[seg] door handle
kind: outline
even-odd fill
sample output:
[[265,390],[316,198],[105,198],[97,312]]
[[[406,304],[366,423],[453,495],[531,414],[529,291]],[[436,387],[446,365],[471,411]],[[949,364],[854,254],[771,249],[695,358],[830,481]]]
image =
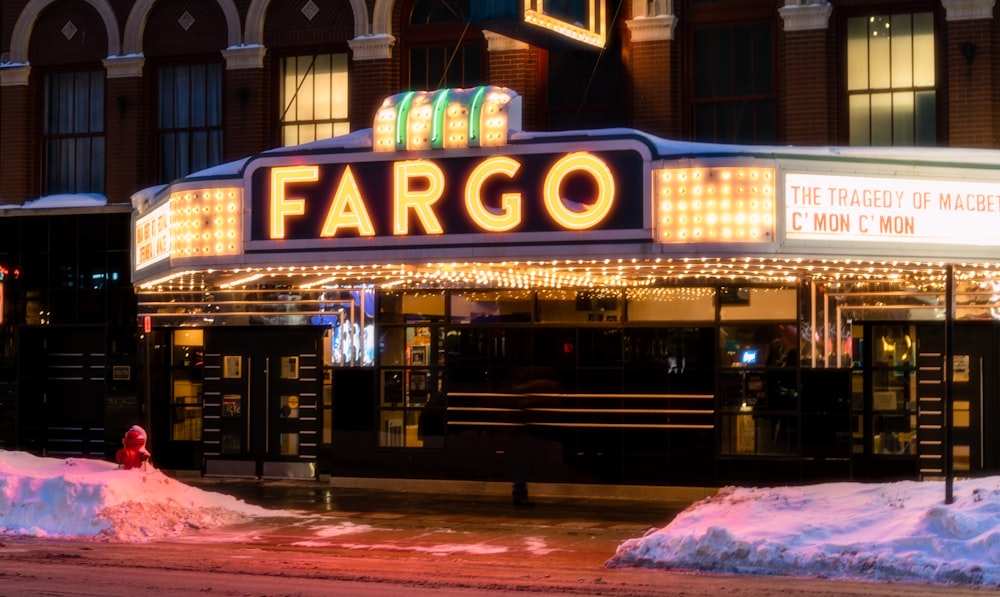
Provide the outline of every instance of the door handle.
[[251,390],[251,376],[252,358],[248,356],[247,358],[246,375],[246,395],[245,399],[246,403],[246,415],[245,422],[246,430],[245,434],[247,446],[247,452],[252,454],[252,449],[253,437],[251,433],[252,405],[250,390]]
[[265,455],[269,455],[270,451],[270,425],[271,411],[270,380],[270,357],[265,357],[265,363],[264,380],[265,386],[264,390],[265,394],[265,409],[264,413],[265,427]]

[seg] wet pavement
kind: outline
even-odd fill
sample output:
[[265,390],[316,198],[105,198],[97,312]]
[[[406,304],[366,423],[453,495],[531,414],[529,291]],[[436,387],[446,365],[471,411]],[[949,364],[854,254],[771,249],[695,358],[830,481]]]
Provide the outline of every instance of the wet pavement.
[[291,510],[338,516],[343,518],[413,520],[452,522],[519,522],[527,525],[550,526],[566,526],[574,522],[588,528],[639,529],[643,532],[653,526],[665,526],[685,505],[663,500],[578,497],[532,497],[533,507],[513,506],[510,496],[437,492],[438,493],[335,487],[322,481],[221,479],[199,477],[178,479],[183,482],[203,489],[231,495],[251,504],[278,510]]
[[825,597],[907,597],[1000,595],[998,588],[846,582],[813,578],[739,576],[639,568],[608,568],[603,566],[622,542],[668,524],[683,506],[667,500],[537,496],[534,508],[513,507],[509,495],[403,491],[335,487],[323,481],[268,481],[202,478],[179,478],[185,483],[273,510],[275,514],[217,528],[190,528],[173,537],[146,543],[112,543],[22,538],[0,544],[1,594],[8,595],[150,596],[193,594],[320,597],[327,595],[445,595],[452,597],[487,594],[563,594],[622,597],[707,597],[737,593],[745,597],[787,595]]

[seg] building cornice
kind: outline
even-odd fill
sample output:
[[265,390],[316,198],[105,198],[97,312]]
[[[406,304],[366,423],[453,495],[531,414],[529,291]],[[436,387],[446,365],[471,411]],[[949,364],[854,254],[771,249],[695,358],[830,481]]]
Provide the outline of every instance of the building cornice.
[[110,56],[102,60],[104,66],[106,70],[106,75],[108,79],[119,78],[124,78],[141,77],[145,59],[143,55],[116,56]]
[[802,31],[825,30],[829,28],[829,18],[832,12],[832,7],[828,2],[816,3],[808,3],[810,0],[786,0],[786,4],[778,10],[784,24],[784,32]]
[[226,61],[226,70],[262,69],[266,48],[258,45],[250,45],[231,47],[223,50],[222,54]]
[[674,32],[676,25],[676,17],[673,15],[659,15],[661,16],[643,17],[639,17],[625,21],[630,33],[632,42],[669,41],[674,39]]
[[947,22],[956,21],[986,19],[992,19],[995,0],[941,0],[942,5],[945,9]]
[[0,87],[15,86],[27,86],[31,68],[29,64],[25,63],[0,65]]
[[389,34],[384,33],[361,36],[348,40],[348,44],[352,51],[352,60],[357,61],[380,60],[390,59],[393,45],[394,47],[395,37]]
[[492,31],[483,30],[483,34],[487,42],[487,47],[489,52],[493,52],[519,50],[527,50],[530,46],[526,43]]

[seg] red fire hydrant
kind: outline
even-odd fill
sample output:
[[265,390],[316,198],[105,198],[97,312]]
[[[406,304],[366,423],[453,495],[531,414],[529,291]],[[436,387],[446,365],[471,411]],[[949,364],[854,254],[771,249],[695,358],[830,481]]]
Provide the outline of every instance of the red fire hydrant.
[[144,467],[149,460],[151,455],[145,446],[146,440],[146,433],[144,429],[137,425],[133,425],[125,434],[122,441],[123,447],[116,452],[116,460],[120,468],[128,470],[129,469]]

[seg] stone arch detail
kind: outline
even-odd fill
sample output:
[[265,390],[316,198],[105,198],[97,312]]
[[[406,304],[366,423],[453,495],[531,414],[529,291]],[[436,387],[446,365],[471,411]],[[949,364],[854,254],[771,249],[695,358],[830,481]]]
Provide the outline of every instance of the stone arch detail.
[[393,9],[397,0],[376,0],[373,13],[371,34],[392,34],[391,28],[392,26],[392,15]]
[[[22,10],[15,24],[11,39],[9,60],[12,64],[28,63],[27,52],[32,30],[41,12],[50,5],[59,0],[31,0]],[[108,39],[107,44],[109,57],[117,55],[121,49],[119,27],[113,11],[106,0],[84,0],[97,11],[105,26]]]
[[[262,45],[263,43],[265,21],[267,9],[272,0],[252,0],[246,20],[244,44],[249,46]],[[354,16],[354,33],[355,37],[366,35],[369,31],[368,22],[368,13],[364,0],[349,0]]]
[[[142,40],[147,20],[153,6],[158,0],[138,0],[133,7],[129,14],[125,29],[124,42],[124,51],[126,55],[141,54],[142,50]],[[227,23],[227,43],[229,47],[236,47],[242,45],[242,34],[238,11],[233,0],[215,0],[221,8]]]

